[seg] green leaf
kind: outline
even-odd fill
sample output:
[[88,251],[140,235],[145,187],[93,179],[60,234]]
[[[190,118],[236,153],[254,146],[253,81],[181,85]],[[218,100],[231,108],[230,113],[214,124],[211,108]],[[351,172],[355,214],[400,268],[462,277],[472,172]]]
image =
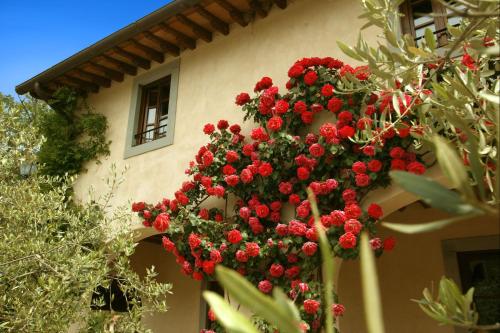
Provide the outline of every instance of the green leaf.
[[474,212],[478,212],[477,208],[463,201],[458,194],[450,190],[433,180],[426,177],[402,171],[392,171],[390,174],[391,178],[406,191],[413,193],[420,197],[425,202],[435,208],[437,208],[453,214],[466,214]]
[[337,44],[342,51],[348,56],[359,61],[363,61],[364,59],[357,54],[351,47],[339,41],[337,41]]
[[289,316],[288,312],[284,310],[271,298],[263,294],[258,290],[249,282],[236,272],[222,266],[216,266],[216,275],[218,280],[222,285],[236,301],[277,327],[284,332],[297,333],[301,333],[298,324],[294,318]]
[[384,333],[384,325],[382,311],[382,307],[378,282],[378,278],[375,266],[375,260],[373,251],[370,246],[367,233],[363,232],[360,241],[361,272],[364,306],[365,317],[368,333]]
[[500,104],[500,96],[498,95],[492,94],[486,91],[481,91],[479,94],[481,98],[482,98],[492,103],[499,104]]
[[251,323],[248,319],[233,308],[225,301],[223,297],[214,292],[206,291],[203,294],[203,296],[210,306],[212,310],[215,314],[217,319],[224,327],[229,333],[259,333],[258,331]]
[[476,200],[474,193],[469,183],[467,172],[461,160],[457,155],[456,152],[442,137],[435,135],[433,140],[436,150],[436,156],[442,171],[451,180],[453,187],[459,189],[464,196],[471,200]]
[[427,46],[433,51],[436,49],[436,42],[435,37],[431,29],[430,28],[426,28],[425,31],[425,38]]
[[298,323],[301,320],[299,311],[292,301],[282,290],[278,288],[274,288],[273,291],[273,296],[276,302],[290,317],[295,319]]
[[457,222],[469,219],[473,217],[480,216],[482,213],[471,213],[473,214],[460,215],[445,219],[438,220],[426,223],[416,224],[404,224],[398,223],[382,222],[382,225],[387,228],[395,231],[407,234],[415,234],[429,232],[438,230]]

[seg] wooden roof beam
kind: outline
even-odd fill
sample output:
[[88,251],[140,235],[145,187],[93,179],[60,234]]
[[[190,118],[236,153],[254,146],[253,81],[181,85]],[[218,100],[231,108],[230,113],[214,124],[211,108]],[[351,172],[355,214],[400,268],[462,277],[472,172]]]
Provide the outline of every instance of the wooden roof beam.
[[199,5],[196,5],[195,8],[199,14],[209,22],[212,28],[224,35],[228,35],[229,33],[229,25],[221,19],[210,12],[206,10],[206,9]]
[[155,61],[159,63],[163,63],[164,61],[164,55],[156,50],[140,43],[134,39],[131,39],[131,41],[135,46],[146,54],[148,58]]
[[111,63],[112,63],[116,66],[122,71],[128,74],[133,76],[137,74],[137,68],[129,64],[117,59],[113,58],[110,56],[106,54],[102,54],[101,56],[106,60]]
[[243,27],[247,26],[248,22],[245,18],[242,12],[233,5],[227,1],[225,0],[215,0],[216,3],[228,12],[232,19],[242,26]]
[[262,3],[258,0],[248,0],[248,3],[251,9],[255,11],[259,16],[263,18],[267,16],[269,8],[266,9]]
[[163,52],[168,53],[174,56],[179,56],[180,52],[180,51],[179,47],[150,32],[151,31],[145,31],[141,34],[146,38],[158,45]]
[[185,16],[179,13],[176,17],[181,23],[189,27],[192,31],[197,37],[202,39],[207,42],[211,42],[212,40],[212,33],[208,30],[196,23],[189,19]]
[[76,87],[77,88],[95,93],[99,92],[99,86],[96,84],[85,81],[78,78],[72,77],[67,74],[62,77],[62,78],[70,84]]
[[111,80],[105,77],[83,70],[79,68],[76,68],[75,71],[82,77],[86,80],[99,85],[107,88],[111,86]]
[[89,61],[88,64],[94,68],[102,72],[103,72],[106,77],[115,81],[122,82],[124,78],[124,74],[123,73],[110,68],[96,63],[92,61]]
[[274,2],[279,8],[284,9],[287,7],[287,0],[274,0]]
[[146,69],[150,69],[151,65],[149,60],[139,55],[130,52],[123,49],[123,48],[117,46],[112,49],[112,50],[118,54],[126,58],[132,62],[135,65],[142,68]]
[[188,36],[172,28],[163,22],[159,24],[160,28],[175,37],[177,42],[181,45],[186,48],[192,49],[192,50],[196,48],[196,41]]

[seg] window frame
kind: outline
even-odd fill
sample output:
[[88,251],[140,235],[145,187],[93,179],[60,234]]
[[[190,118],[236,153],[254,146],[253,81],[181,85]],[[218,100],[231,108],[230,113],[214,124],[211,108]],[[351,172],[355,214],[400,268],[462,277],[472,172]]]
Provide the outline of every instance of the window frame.
[[[179,58],[169,63],[161,65],[143,74],[138,76],[133,80],[129,114],[125,145],[124,158],[125,159],[164,147],[173,144],[175,127],[175,118],[177,102],[178,87],[180,60]],[[153,140],[145,143],[137,144],[136,135],[141,132],[138,131],[144,124],[143,113],[141,109],[143,103],[144,93],[144,89],[160,80],[164,79],[170,75],[170,89],[168,105],[168,119],[166,132],[165,136]]]
[[[436,28],[436,31],[441,31],[436,34],[437,38],[437,43],[438,47],[442,47],[448,44],[448,38],[447,25],[448,19],[447,12],[445,7],[435,0],[420,0],[423,1],[430,1],[432,9],[432,13],[443,15],[444,16],[437,16],[433,18],[434,24]],[[416,17],[413,13],[411,0],[405,0],[400,6],[399,12],[405,15],[400,18],[401,26],[401,31],[403,35],[408,34],[412,37],[417,45],[416,37],[415,22]]]

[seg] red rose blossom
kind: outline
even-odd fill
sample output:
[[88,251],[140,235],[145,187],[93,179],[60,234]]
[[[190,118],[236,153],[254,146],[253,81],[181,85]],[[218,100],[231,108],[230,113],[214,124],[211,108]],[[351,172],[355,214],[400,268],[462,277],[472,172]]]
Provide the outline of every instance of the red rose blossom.
[[170,220],[170,216],[166,213],[160,213],[156,218],[154,222],[153,223],[153,227],[159,232],[165,232],[169,227]]
[[281,277],[284,273],[284,269],[282,265],[278,264],[272,264],[269,270],[270,275],[273,277],[277,278]]
[[306,313],[311,314],[315,314],[318,310],[320,306],[320,304],[318,301],[310,299],[308,299],[303,302],[304,310]]
[[227,237],[227,239],[230,243],[235,244],[239,243],[242,239],[242,235],[241,235],[240,231],[235,229],[228,232]]
[[212,124],[209,123],[204,125],[203,132],[208,135],[212,134],[215,130],[215,126]]
[[250,97],[248,93],[242,92],[236,96],[236,100],[235,103],[240,106],[242,106],[250,101]]
[[356,236],[352,233],[348,232],[340,236],[339,241],[340,246],[345,249],[350,249],[355,247],[357,242]]
[[332,96],[334,92],[334,88],[333,86],[329,84],[325,84],[321,89],[321,93],[324,97],[328,97]]
[[270,118],[267,123],[267,128],[272,131],[275,132],[280,130],[283,124],[283,122],[282,118],[278,116],[273,116],[275,117]]
[[315,254],[317,250],[317,244],[313,242],[306,242],[302,247],[302,252],[307,256],[311,256]]
[[368,207],[368,209],[367,211],[369,216],[375,219],[378,219],[382,217],[383,216],[383,212],[381,207],[377,204],[373,203]]
[[261,280],[258,285],[258,289],[262,292],[268,294],[272,291],[273,286],[271,282],[267,280]]
[[314,84],[317,81],[318,77],[317,73],[313,71],[308,71],[304,76],[304,82],[305,84],[310,86]]

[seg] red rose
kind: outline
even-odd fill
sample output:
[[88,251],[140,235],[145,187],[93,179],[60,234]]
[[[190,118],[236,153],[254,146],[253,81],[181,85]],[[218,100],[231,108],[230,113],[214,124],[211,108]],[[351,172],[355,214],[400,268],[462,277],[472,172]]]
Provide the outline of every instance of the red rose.
[[304,76],[304,82],[305,84],[310,86],[314,84],[317,81],[318,77],[317,73],[313,71],[308,71]]
[[363,149],[363,153],[367,156],[369,156],[371,157],[375,155],[375,147],[371,145],[367,146],[366,145]]
[[202,210],[201,208],[198,214],[199,217],[205,220],[208,220],[209,218],[209,213],[208,209],[204,208]]
[[362,229],[362,225],[358,220],[354,219],[347,219],[349,220],[345,221],[344,228],[344,230],[347,234],[347,232],[352,233],[356,235],[359,234]]
[[313,113],[308,111],[305,111],[301,113],[301,119],[304,124],[311,124],[313,122],[313,118],[314,114]]
[[269,138],[268,134],[265,131],[262,127],[257,127],[259,128],[252,129],[251,134],[251,138],[255,140],[263,141],[267,141]]
[[207,275],[211,275],[214,273],[215,267],[215,262],[208,260],[210,261],[204,261],[202,265],[203,273],[204,271]]
[[218,185],[212,188],[214,193],[213,194],[217,197],[223,197],[225,193],[225,188],[223,186],[219,185]]
[[368,175],[364,174],[357,174],[355,177],[355,181],[357,186],[361,187],[365,187],[369,185],[371,181],[370,177]]
[[156,218],[154,222],[153,223],[153,227],[159,232],[163,232],[169,228],[170,216],[166,213],[160,213]]
[[335,97],[333,97],[328,101],[328,105],[327,106],[328,110],[334,113],[338,112],[342,107],[343,105],[343,100]]
[[386,251],[390,251],[394,249],[396,242],[395,238],[391,236],[391,237],[386,238],[383,242],[383,249]]
[[317,249],[317,244],[313,242],[307,242],[303,244],[302,248],[302,252],[307,256],[312,256],[316,253]]
[[162,238],[162,245],[168,252],[172,252],[175,248],[175,245],[168,237],[164,236]]
[[356,236],[352,233],[348,232],[340,236],[339,241],[340,246],[345,249],[350,249],[355,247],[357,242]]
[[219,250],[214,249],[210,251],[210,259],[216,263],[221,263],[222,261],[222,257]]
[[232,187],[236,186],[239,182],[239,176],[235,175],[228,175],[230,176],[225,176],[224,179],[227,184]]
[[226,159],[228,163],[232,163],[237,161],[239,160],[239,156],[237,152],[230,150],[226,152]]
[[469,69],[474,71],[478,69],[478,68],[476,65],[475,61],[468,53],[464,53],[462,58],[461,63]]
[[338,317],[343,315],[345,311],[345,307],[341,304],[332,304],[332,312],[335,317]]
[[269,270],[270,275],[273,277],[277,278],[281,277],[284,273],[284,268],[282,265],[278,264],[272,264]]
[[277,211],[281,210],[282,204],[280,201],[273,201],[270,205],[271,210],[273,211]]
[[291,220],[288,225],[288,232],[293,235],[298,236],[303,236],[305,235],[307,231],[307,227],[306,224],[296,220]]
[[271,282],[267,280],[262,280],[264,281],[260,281],[258,285],[258,289],[262,292],[267,294],[271,292],[273,287],[273,286]]
[[145,209],[146,208],[146,204],[143,202],[134,202],[132,205],[132,211],[135,212],[139,212]]
[[333,95],[334,91],[334,87],[333,86],[329,84],[325,84],[322,88],[321,90],[321,94],[325,97],[329,97]]
[[383,212],[381,207],[377,204],[373,203],[368,207],[368,209],[367,211],[369,216],[375,219],[378,219],[382,217],[383,216]]
[[199,247],[201,245],[201,241],[200,237],[196,234],[195,233],[191,233],[188,238],[188,242],[189,244],[191,249],[195,249]]
[[306,218],[310,213],[310,208],[308,205],[300,204],[296,209],[297,216],[300,218]]
[[297,101],[294,105],[294,112],[300,114],[307,111],[307,106],[305,102],[301,101]]
[[253,242],[249,242],[245,244],[246,248],[246,254],[250,257],[256,257],[258,256],[260,252],[260,248],[258,244]]
[[382,162],[381,162],[378,160],[371,160],[367,165],[368,169],[372,172],[379,172],[381,170],[382,166]]
[[415,161],[410,163],[407,166],[407,171],[415,174],[420,175],[424,174],[426,170],[425,166],[421,163]]
[[254,146],[251,144],[245,144],[242,149],[242,151],[243,155],[248,156],[250,156],[254,150]]
[[234,124],[230,126],[230,129],[229,127],[231,133],[235,134],[239,134],[241,132],[241,128],[238,124]]
[[292,194],[289,196],[289,200],[288,200],[290,204],[294,205],[298,205],[299,204],[301,199],[300,200],[300,196],[296,194]]
[[269,215],[270,211],[267,205],[263,204],[259,205],[258,205],[255,210],[258,217],[263,218],[267,217]]
[[381,248],[382,248],[382,242],[380,238],[374,238],[369,241],[370,245],[373,250],[377,250]]
[[315,314],[318,310],[320,306],[320,302],[310,299],[308,299],[303,302],[304,310],[306,313],[311,314]]
[[213,153],[210,151],[206,151],[202,156],[202,161],[204,166],[207,167],[211,165],[213,163],[214,157]]
[[352,113],[348,111],[341,111],[338,116],[338,120],[344,123],[350,123],[352,121],[353,117]]
[[318,144],[319,143],[314,143],[309,147],[309,151],[312,156],[318,158],[324,155],[325,151],[325,150],[322,145]]
[[332,218],[332,224],[335,226],[342,226],[345,222],[347,218],[344,212],[340,210],[335,210],[331,212],[330,215]]
[[219,120],[218,125],[217,123],[217,128],[221,130],[224,130],[228,128],[229,126],[229,124],[227,120]]
[[289,107],[289,103],[285,100],[278,100],[275,104],[275,110],[277,114],[284,114],[288,111]]
[[242,236],[239,230],[234,229],[234,230],[229,231],[227,235],[227,239],[230,243],[235,244],[239,243],[242,240]]
[[225,175],[231,175],[235,173],[236,171],[236,170],[233,166],[228,164],[229,165],[225,165],[222,169],[222,173]]
[[366,166],[364,162],[358,161],[354,163],[353,162],[352,169],[353,171],[358,174],[362,174],[366,172]]
[[342,197],[343,199],[346,203],[355,202],[357,198],[357,194],[355,190],[351,189],[347,189],[342,192]]
[[283,122],[282,118],[278,116],[274,116],[268,120],[267,125],[268,129],[274,132],[278,131],[281,129]]
[[249,220],[248,219],[250,216],[251,212],[249,208],[247,207],[241,207],[239,211],[239,216],[245,220]]
[[309,287],[307,283],[299,282],[297,285],[297,286],[301,293],[305,293],[305,292],[309,291]]
[[204,125],[203,132],[208,135],[212,134],[215,130],[215,126],[212,124],[209,123]]
[[390,150],[390,154],[391,158],[396,159],[403,159],[406,153],[404,149],[400,147],[395,147]]
[[242,182],[246,184],[251,182],[253,179],[253,173],[247,168],[245,169],[243,169],[240,175]]
[[263,90],[268,88],[272,86],[273,83],[271,78],[267,77],[263,77],[260,81],[258,81],[254,89],[255,92]]
[[242,106],[250,101],[250,97],[248,93],[242,92],[236,96],[236,100],[235,103],[240,106]]
[[288,226],[284,224],[278,224],[275,229],[276,233],[280,236],[286,236],[288,233]]
[[273,171],[273,168],[271,164],[267,162],[263,162],[259,167],[258,171],[259,173],[262,177],[267,177],[271,175]]
[[285,276],[289,279],[291,279],[297,276],[300,272],[300,267],[298,266],[293,266],[285,270]]
[[391,170],[400,170],[405,171],[406,169],[406,163],[404,160],[400,159],[393,159],[391,162]]
[[344,209],[345,214],[347,218],[357,219],[362,215],[362,211],[360,207],[356,204],[348,204]]
[[[208,312],[207,317],[208,315],[209,320],[213,322],[214,321],[216,320],[216,316],[212,309],[211,308]],[[213,331],[206,330],[201,332],[199,333],[216,333]]]
[[343,126],[339,131],[339,136],[342,138],[349,138],[355,135],[355,130],[353,127],[349,126]]
[[321,136],[328,140],[330,140],[336,137],[337,133],[337,131],[334,124],[329,123],[325,123],[322,125],[321,126],[319,131]]
[[294,64],[288,71],[288,76],[291,78],[296,78],[302,75],[303,71],[304,71],[304,67],[298,64]]
[[297,170],[297,177],[301,180],[305,180],[309,178],[310,173],[308,169],[304,167],[299,167]]
[[248,261],[248,256],[246,252],[241,250],[238,250],[235,255],[236,259],[238,262],[242,262],[244,263]]

